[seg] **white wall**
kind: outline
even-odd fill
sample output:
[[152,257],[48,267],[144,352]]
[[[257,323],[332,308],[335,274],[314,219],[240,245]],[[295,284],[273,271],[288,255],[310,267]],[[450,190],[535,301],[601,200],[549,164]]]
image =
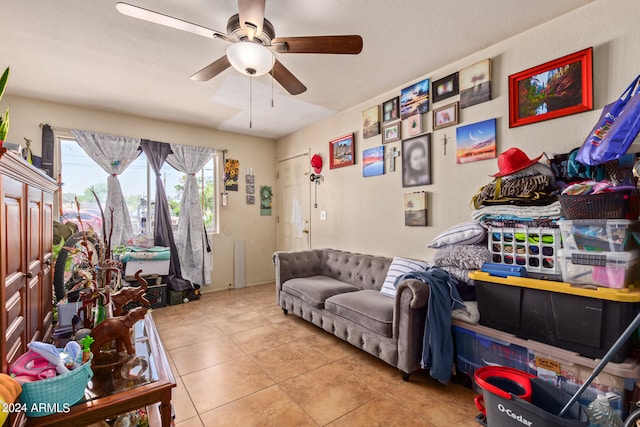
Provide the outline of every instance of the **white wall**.
[[223,132],[209,129],[96,110],[13,96],[5,94],[2,101],[3,105],[10,104],[11,124],[7,140],[22,144],[24,136],[32,140],[32,150],[35,155],[41,155],[41,134],[40,123],[48,123],[53,127],[79,129],[143,138],[165,142],[228,149],[227,157],[239,160],[241,176],[238,192],[229,192],[229,205],[220,209],[220,233],[212,237],[213,259],[212,284],[202,291],[225,289],[234,282],[233,258],[233,240],[245,240],[246,281],[248,285],[273,281],[274,273],[271,257],[276,247],[275,216],[260,216],[259,204],[247,205],[245,201],[244,174],[246,167],[253,167],[257,189],[261,185],[275,186],[276,144],[273,140]]
[[[637,22],[640,12],[640,3],[636,0],[601,0],[587,5],[573,12],[437,70],[426,70],[424,76],[278,141],[278,159],[310,147],[312,153],[320,153],[328,165],[328,141],[349,132],[356,132],[356,165],[332,170],[325,166],[325,182],[318,187],[318,209],[312,209],[311,232],[313,248],[330,247],[372,254],[428,259],[434,254],[425,245],[445,228],[470,219],[469,201],[478,189],[492,180],[488,175],[497,172],[496,159],[457,165],[455,154],[455,126],[432,132],[432,185],[418,187],[402,188],[401,159],[396,160],[396,172],[374,177],[362,178],[362,150],[381,145],[381,136],[362,139],[361,123],[363,110],[399,95],[401,89],[426,77],[433,81],[487,58],[492,60],[492,100],[461,110],[460,124],[465,125],[497,117],[497,153],[515,146],[522,148],[531,158],[544,152],[549,154],[566,152],[575,147],[580,146],[597,119],[604,104],[613,102],[640,71],[640,27]],[[508,128],[508,76],[591,46],[594,48],[593,74],[594,111],[564,117],[512,129]],[[404,227],[403,194],[414,191],[429,191],[429,227]],[[431,131],[431,112],[423,116],[423,130]],[[443,155],[442,138],[448,136],[447,155]],[[321,209],[328,212],[328,221],[319,221]],[[452,97],[435,105],[439,107],[459,98]],[[385,145],[387,149],[402,146],[397,142]],[[426,47],[423,56],[430,53]]]

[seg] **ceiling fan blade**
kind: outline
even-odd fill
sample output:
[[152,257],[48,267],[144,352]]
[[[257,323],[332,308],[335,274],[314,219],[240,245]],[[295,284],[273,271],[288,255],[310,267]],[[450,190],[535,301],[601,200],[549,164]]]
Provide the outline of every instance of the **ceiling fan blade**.
[[363,45],[362,37],[358,35],[337,35],[335,36],[314,36],[292,37],[282,37],[274,38],[271,43],[277,52],[284,53],[302,53],[325,54],[358,54],[362,51]]
[[307,90],[306,86],[299,81],[281,62],[276,59],[274,66],[270,72],[269,72],[278,83],[284,87],[291,95],[297,95],[302,93]]
[[224,55],[218,59],[191,76],[191,79],[197,81],[207,81],[211,79],[230,67],[230,63],[226,55]]
[[239,17],[239,21],[242,28],[248,35],[249,39],[252,40],[255,35],[261,35],[263,26],[265,7],[265,0],[238,0]]
[[199,35],[210,38],[221,38],[230,41],[227,35],[218,31],[214,30],[176,18],[123,2],[118,2],[116,5],[117,10],[121,13],[128,16],[150,22]]

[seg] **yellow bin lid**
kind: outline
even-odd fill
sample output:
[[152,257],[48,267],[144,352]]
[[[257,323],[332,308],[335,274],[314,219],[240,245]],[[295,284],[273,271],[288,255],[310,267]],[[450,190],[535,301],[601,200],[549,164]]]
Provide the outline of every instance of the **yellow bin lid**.
[[616,289],[604,287],[586,286],[571,285],[570,283],[522,277],[510,276],[505,278],[490,275],[489,273],[478,270],[469,273],[469,277],[474,280],[519,287],[574,295],[620,302],[629,303],[640,302],[640,290],[633,288]]

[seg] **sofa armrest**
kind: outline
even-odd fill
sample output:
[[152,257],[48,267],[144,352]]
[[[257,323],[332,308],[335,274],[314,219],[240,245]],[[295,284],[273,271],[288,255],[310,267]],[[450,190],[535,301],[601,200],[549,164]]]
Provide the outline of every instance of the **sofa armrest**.
[[323,260],[323,250],[314,249],[316,250],[296,251],[288,252],[282,251],[278,251],[273,254],[273,261],[275,268],[276,292],[277,303],[279,303],[279,294],[283,283],[292,278],[309,277],[319,274]]
[[428,284],[415,279],[407,279],[398,283],[393,316],[393,337],[398,341],[398,368],[405,373],[410,373],[420,368],[428,301],[430,292]]

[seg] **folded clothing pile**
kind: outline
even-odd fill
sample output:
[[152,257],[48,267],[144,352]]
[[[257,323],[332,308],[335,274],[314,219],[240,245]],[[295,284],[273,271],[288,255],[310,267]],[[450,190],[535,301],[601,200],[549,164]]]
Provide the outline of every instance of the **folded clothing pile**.
[[493,175],[495,179],[490,183],[482,187],[473,197],[471,202],[475,211],[472,215],[473,219],[481,222],[485,226],[504,226],[506,221],[529,223],[535,227],[554,225],[553,222],[561,217],[561,209],[554,192],[555,177],[551,169],[548,165],[539,162],[541,155],[531,160],[524,152],[517,148],[510,148],[498,156],[498,164],[499,172]]

